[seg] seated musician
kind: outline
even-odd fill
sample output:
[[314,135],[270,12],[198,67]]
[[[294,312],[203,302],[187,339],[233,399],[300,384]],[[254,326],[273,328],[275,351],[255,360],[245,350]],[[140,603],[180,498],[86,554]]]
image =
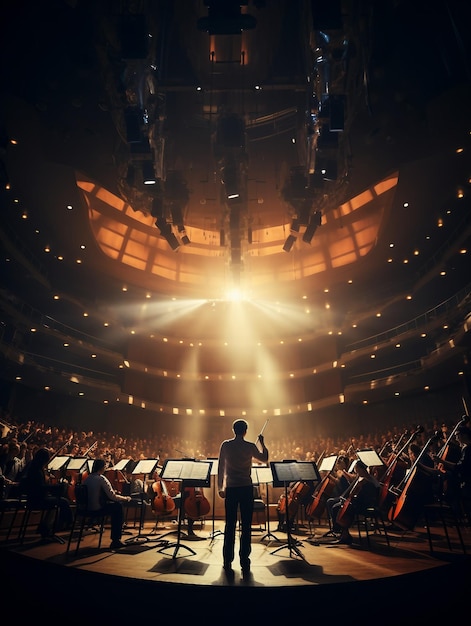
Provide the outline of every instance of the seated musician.
[[[29,507],[47,511],[41,523],[38,527],[38,532],[44,538],[52,536],[57,531],[66,529],[72,522],[73,516],[69,501],[65,496],[65,487],[64,483],[51,484],[46,470],[51,457],[50,451],[46,448],[39,448],[30,462],[26,465],[25,470],[20,482],[20,492],[26,496]],[[53,528],[53,516],[58,506],[57,526]]]
[[[329,498],[326,505],[330,518],[332,531],[337,537],[333,543],[350,545],[353,541],[349,529],[355,518],[355,514],[363,512],[370,507],[377,505],[380,487],[380,482],[369,472],[367,467],[361,460],[357,460],[354,467],[355,478],[343,494],[333,498]],[[351,508],[350,514],[344,516],[340,525],[337,519],[341,510],[345,503],[348,503]]]
[[91,474],[86,478],[83,484],[87,486],[88,508],[91,511],[97,511],[98,514],[103,512],[110,516],[111,520],[111,543],[110,548],[113,550],[120,549],[126,545],[121,540],[123,530],[124,516],[123,503],[131,501],[131,496],[123,496],[117,493],[104,473],[106,468],[106,459],[94,459]]
[[[315,489],[315,485],[314,481],[294,481],[289,484],[288,489],[288,502],[285,502],[285,494],[282,494],[278,503],[277,509],[278,525],[277,529],[281,532],[286,532],[286,518],[289,517],[289,530],[295,530],[297,517],[301,507],[305,506],[310,503]],[[288,510],[288,516],[285,514]],[[254,496],[255,498],[255,489]]]
[[348,457],[344,454],[340,454],[337,458],[335,465],[333,479],[335,482],[335,490],[333,497],[341,495],[349,487],[351,483],[356,477],[356,475],[348,472],[348,468],[350,465],[350,461]]
[[448,461],[437,456],[434,460],[441,463],[451,483],[456,485],[456,490],[450,490],[448,497],[451,505],[455,507],[459,515],[464,513],[468,525],[471,526],[471,428],[466,425],[459,425],[456,432],[456,437],[461,449],[460,456],[457,462]]

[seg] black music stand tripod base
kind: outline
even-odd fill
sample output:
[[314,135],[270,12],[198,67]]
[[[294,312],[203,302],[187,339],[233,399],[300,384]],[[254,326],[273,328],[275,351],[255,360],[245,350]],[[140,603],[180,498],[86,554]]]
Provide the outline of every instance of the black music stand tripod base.
[[[146,498],[146,494],[144,492],[140,494],[139,501],[141,509],[140,514],[138,534],[123,540],[126,545],[142,544],[148,542],[160,541],[160,537],[150,538],[154,535],[155,528],[149,533],[145,533],[143,532],[145,524],[146,510],[146,506],[149,506]],[[159,459],[141,459],[136,465],[132,473],[134,475],[142,474],[144,477],[144,485],[145,483],[145,477],[153,474],[158,467]]]
[[288,503],[288,483],[285,483],[285,497],[286,507],[285,521],[286,525],[287,541],[283,544],[271,552],[271,554],[275,554],[280,551],[284,549],[288,549],[290,558],[294,554],[301,558],[302,560],[306,560],[301,550],[297,547],[298,541],[292,538],[290,528],[291,522],[289,518],[289,513],[287,505]]
[[260,541],[263,541],[268,540],[269,544],[270,543],[273,541],[280,543],[282,541],[277,537],[270,531],[269,531],[263,535],[260,539]]
[[282,462],[270,462],[273,475],[273,482],[274,486],[284,486],[285,494],[286,511],[285,518],[287,537],[287,542],[270,553],[275,554],[284,549],[288,549],[290,557],[294,555],[306,560],[304,556],[298,547],[301,543],[292,538],[290,529],[291,523],[289,511],[288,490],[288,483],[295,481],[299,481],[308,482],[306,481],[320,482],[320,476],[315,462],[299,462],[295,460],[286,460]]
[[183,496],[185,489],[188,485],[188,481],[194,478],[193,483],[196,486],[204,486],[208,484],[212,462],[207,463],[203,461],[195,461],[186,459],[180,460],[167,460],[164,465],[162,472],[162,479],[181,480],[181,491],[182,497],[179,508],[178,519],[177,542],[168,542],[156,552],[164,553],[168,550],[173,548],[172,558],[176,559],[180,549],[184,549],[193,556],[197,554],[192,548],[181,543],[181,529],[184,512],[184,505]]

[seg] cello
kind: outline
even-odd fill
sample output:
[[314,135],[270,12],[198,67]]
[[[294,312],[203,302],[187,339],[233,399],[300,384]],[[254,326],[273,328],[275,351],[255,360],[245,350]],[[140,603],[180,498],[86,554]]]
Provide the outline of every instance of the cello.
[[206,516],[210,510],[210,504],[208,499],[204,495],[203,489],[198,487],[184,487],[184,510],[188,518],[195,520]]
[[169,494],[164,480],[159,477],[156,471],[156,479],[150,487],[149,489],[152,500],[151,505],[152,509],[156,515],[167,515],[172,513],[176,507],[174,500]]
[[315,492],[310,503],[306,507],[306,516],[310,519],[316,517],[319,519],[322,515],[325,509],[327,500],[332,496],[336,486],[336,480],[331,471],[322,480]]
[[[456,462],[459,460],[461,453],[461,449],[458,443],[454,442],[453,440],[459,427],[463,425],[469,421],[469,415],[463,415],[459,422],[455,426],[447,438],[435,457],[438,461],[443,460],[447,460],[452,462]],[[443,470],[439,463],[438,469]]]
[[341,498],[343,501],[336,516],[336,524],[343,528],[347,528],[350,527],[354,519],[355,513],[355,508],[353,502],[354,498],[359,494],[363,485],[363,481],[358,478],[351,485],[346,493]]
[[381,487],[380,488],[379,501],[378,505],[380,508],[391,503],[390,500],[392,495],[390,489],[393,486],[399,484],[404,477],[407,469],[407,465],[401,458],[402,454],[406,451],[408,447],[414,440],[418,434],[423,432],[424,428],[421,426],[417,426],[416,430],[412,432],[409,438],[406,442],[393,457],[390,461],[385,472],[380,480]]
[[334,473],[338,461],[338,457],[336,457],[334,465],[330,471],[325,475],[313,493],[311,501],[306,506],[305,512],[308,519],[312,519],[316,516],[319,520],[325,509],[327,500],[332,496],[337,484],[337,480]]
[[310,488],[309,484],[305,482],[301,481],[297,481],[290,489],[288,495],[287,502],[285,497],[283,501],[284,514],[287,510],[287,516],[290,522],[293,521],[297,513],[299,506],[307,495],[309,494]]
[[423,506],[425,503],[424,496],[431,485],[432,479],[432,475],[420,469],[419,465],[429,446],[441,436],[437,431],[427,442],[412,465],[409,471],[399,485],[391,490],[396,499],[390,508],[388,514],[388,520],[404,530],[413,530],[422,511]]
[[336,518],[336,524],[343,528],[349,528],[355,519],[355,514],[370,507],[377,507],[377,502],[379,490],[379,483],[375,477],[369,473],[367,466],[359,459],[355,465],[355,472],[357,476],[345,493],[340,498],[341,503]]
[[463,415],[460,421],[455,426],[436,455],[434,457],[435,465],[439,473],[440,487],[442,495],[450,496],[450,493],[459,488],[459,487],[453,479],[450,480],[449,475],[447,474],[445,462],[455,463],[458,462],[461,456],[461,447],[458,442],[453,441],[459,427],[465,424],[469,421],[469,415]]

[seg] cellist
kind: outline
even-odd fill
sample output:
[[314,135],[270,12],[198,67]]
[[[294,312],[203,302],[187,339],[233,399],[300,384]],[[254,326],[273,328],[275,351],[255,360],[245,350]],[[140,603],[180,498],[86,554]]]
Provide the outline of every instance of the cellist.
[[461,450],[460,457],[457,462],[448,461],[437,455],[434,459],[441,463],[450,481],[456,486],[456,490],[447,491],[449,503],[456,508],[458,514],[464,514],[466,518],[468,525],[471,525],[471,428],[464,424],[457,426],[456,433],[456,437]]
[[[336,539],[331,543],[351,545],[352,541],[352,537],[349,531],[349,527],[354,519],[355,513],[361,512],[370,507],[377,505],[379,495],[380,483],[369,471],[367,465],[360,460],[357,460],[354,467],[355,478],[354,478],[345,492],[340,496],[328,500],[326,505],[330,518],[332,532],[336,535]],[[342,515],[342,523],[340,524],[340,516],[348,507],[349,513]]]

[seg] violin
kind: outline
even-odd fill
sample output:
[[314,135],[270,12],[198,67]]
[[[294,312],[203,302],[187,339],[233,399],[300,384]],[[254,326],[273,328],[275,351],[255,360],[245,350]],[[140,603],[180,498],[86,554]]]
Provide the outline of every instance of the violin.
[[184,510],[187,516],[191,519],[198,519],[207,515],[210,510],[210,505],[209,500],[205,497],[202,489],[197,487],[185,487],[183,496],[184,498]]

